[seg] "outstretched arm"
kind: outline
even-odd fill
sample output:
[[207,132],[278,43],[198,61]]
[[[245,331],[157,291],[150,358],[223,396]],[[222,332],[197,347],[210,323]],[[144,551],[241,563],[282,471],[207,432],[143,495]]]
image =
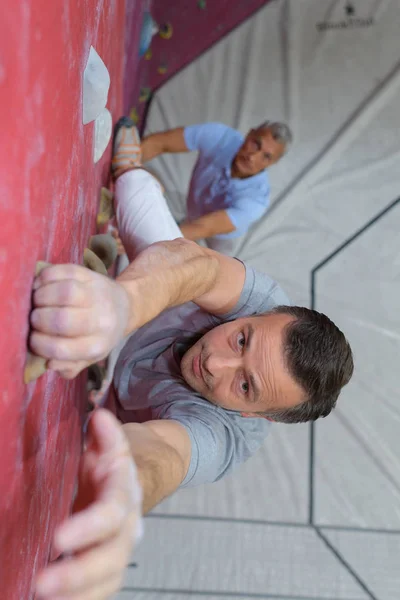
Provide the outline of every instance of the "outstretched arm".
[[245,277],[245,269],[242,263],[237,260],[201,246],[189,240],[179,238],[175,240],[155,243],[142,252],[125,270],[117,279],[126,291],[130,299],[130,318],[126,334],[130,332],[156,317],[165,309],[192,301],[212,314],[223,314],[235,307],[243,288]]
[[147,512],[177,489],[185,476],[190,462],[191,452],[190,439],[184,427],[176,421],[170,420],[121,425],[113,415],[103,409],[97,409],[92,415],[86,449],[82,455],[79,474],[79,485],[72,515],[56,529],[53,544],[57,551],[66,556],[41,571],[35,589],[43,600],[49,600],[56,597],[106,599],[114,595],[121,585],[123,572],[135,545],[141,536],[141,514]]
[[224,210],[218,210],[191,221],[185,221],[179,225],[183,235],[185,238],[193,241],[221,234],[227,234],[232,232],[236,229],[226,211]]
[[172,241],[160,242],[153,244],[141,253],[136,258],[116,280],[127,293],[130,303],[129,319],[125,333],[128,334],[158,316],[163,310],[186,303],[212,290],[216,285],[219,269],[219,262],[214,256],[199,250],[197,245],[181,238]]
[[164,499],[176,491],[185,477],[189,467],[191,455],[191,444],[189,436],[183,425],[173,420],[156,420],[141,424],[129,423],[122,426],[130,446],[131,452],[137,467],[139,480],[143,491],[143,514],[147,513]]
[[142,492],[139,481],[138,471],[132,459],[129,439],[118,420],[107,411],[101,409],[94,411],[90,422],[87,446],[81,458],[79,474],[79,485],[72,515],[57,527],[54,535],[53,548],[63,556],[56,562],[51,564],[40,573],[36,585],[36,593],[44,600],[82,598],[107,599],[114,595],[121,585],[123,572],[129,560],[133,548],[141,535],[141,504]]
[[164,153],[173,153],[188,152],[184,136],[184,127],[174,129],[163,132],[160,132],[152,134],[143,139],[141,144],[142,160],[143,163],[151,160]]
[[49,360],[48,368],[59,372],[65,377],[72,378],[90,364],[105,358],[124,336],[153,319],[166,309],[191,301],[213,314],[224,314],[235,306],[242,290],[245,278],[245,268],[239,261],[202,247],[193,242],[180,238],[176,240],[156,243],[144,250],[115,281],[76,265],[59,265],[45,268],[35,280],[33,299],[34,309],[31,314],[31,325],[30,346],[34,353]]

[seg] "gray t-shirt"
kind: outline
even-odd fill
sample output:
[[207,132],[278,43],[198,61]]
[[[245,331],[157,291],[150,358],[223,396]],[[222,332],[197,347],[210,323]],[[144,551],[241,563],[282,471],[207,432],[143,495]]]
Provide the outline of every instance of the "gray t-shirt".
[[289,304],[289,300],[281,288],[271,278],[246,266],[245,283],[237,305],[231,312],[221,316],[215,316],[201,309],[193,302],[165,311],[155,319],[141,328],[131,336],[122,350],[115,369],[114,384],[117,395],[117,416],[123,422],[142,422],[158,419],[174,419],[185,427],[190,437],[192,450],[189,469],[181,488],[219,480],[236,465],[246,460],[255,453],[266,437],[270,424],[266,419],[242,417],[239,412],[224,409],[212,404],[188,386],[181,375],[180,362],[183,353],[206,332],[222,323],[242,317],[265,313],[277,305]]

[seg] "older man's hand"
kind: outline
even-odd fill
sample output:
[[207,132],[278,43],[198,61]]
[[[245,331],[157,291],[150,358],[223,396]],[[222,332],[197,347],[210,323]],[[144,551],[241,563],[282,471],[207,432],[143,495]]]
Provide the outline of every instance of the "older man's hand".
[[115,594],[121,585],[123,573],[136,541],[141,537],[142,528],[141,515],[141,490],[128,442],[121,426],[112,414],[102,409],[96,409],[90,421],[88,447],[82,455],[79,478],[79,487],[74,509],[74,514],[56,529],[54,540],[55,549],[64,556],[58,561],[50,565],[39,575],[36,586],[37,597],[44,600],[59,598],[66,600],[106,600]]
[[85,367],[106,357],[115,346],[123,339],[129,318],[130,302],[128,294],[120,284],[104,276],[79,266],[70,264],[52,266],[44,269],[35,279],[33,287],[33,310],[31,314],[31,325],[32,329],[29,342],[30,347],[34,353],[48,359],[48,368],[59,372],[63,377],[73,378]]

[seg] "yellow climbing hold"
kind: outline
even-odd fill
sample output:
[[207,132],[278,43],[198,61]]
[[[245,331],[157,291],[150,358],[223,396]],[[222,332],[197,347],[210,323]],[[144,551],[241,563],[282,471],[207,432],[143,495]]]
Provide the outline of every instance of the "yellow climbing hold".
[[[23,377],[24,379],[24,383],[27,384],[37,379],[46,372],[47,368],[47,359],[35,355],[28,350],[27,353]],[[42,270],[47,267],[51,266],[51,264],[43,261],[37,261],[35,269],[35,276],[39,275]]]
[[164,39],[169,39],[172,37],[173,31],[172,25],[169,23],[165,23],[164,25],[160,26],[159,33],[160,37]]
[[130,110],[130,115],[129,115],[131,120],[135,123],[135,126],[139,121],[139,115],[137,111],[136,107],[132,107],[131,112]]
[[104,187],[101,188],[100,197],[99,210],[97,214],[96,221],[98,229],[104,225],[113,218],[114,214],[113,201],[113,195],[110,190]]
[[151,93],[151,89],[149,88],[143,88],[140,90],[139,101],[141,103],[145,102],[150,99]]

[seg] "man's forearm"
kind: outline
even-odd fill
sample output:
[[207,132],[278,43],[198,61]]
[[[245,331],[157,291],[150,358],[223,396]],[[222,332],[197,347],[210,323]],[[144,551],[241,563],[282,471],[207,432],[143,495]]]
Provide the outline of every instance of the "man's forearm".
[[174,448],[165,442],[144,424],[130,423],[122,426],[130,445],[132,455],[136,464],[140,483],[142,487],[143,499],[142,507],[144,515],[177,489],[185,477],[186,469],[182,459]]
[[154,244],[141,253],[135,261],[118,277],[117,281],[124,287],[128,294],[131,307],[129,321],[125,334],[129,333],[153,319],[166,309],[186,303],[210,291],[217,280],[219,269],[219,262],[214,256],[205,253],[201,248],[182,239]]
[[155,158],[163,153],[163,149],[162,140],[158,134],[152,134],[142,140],[141,147],[142,159],[142,163],[145,163]]
[[165,152],[187,152],[188,150],[185,140],[184,133],[184,129],[181,127],[163,132],[161,132],[152,134],[142,140],[141,148],[142,156],[142,162],[144,163],[153,159]]
[[225,234],[233,232],[235,228],[225,210],[220,210],[200,217],[192,221],[186,221],[180,224],[180,228],[184,237],[193,241],[221,234]]
[[192,222],[188,221],[184,222],[179,225],[183,235],[187,240],[195,241],[216,235],[212,231],[210,227],[204,226],[200,219]]

